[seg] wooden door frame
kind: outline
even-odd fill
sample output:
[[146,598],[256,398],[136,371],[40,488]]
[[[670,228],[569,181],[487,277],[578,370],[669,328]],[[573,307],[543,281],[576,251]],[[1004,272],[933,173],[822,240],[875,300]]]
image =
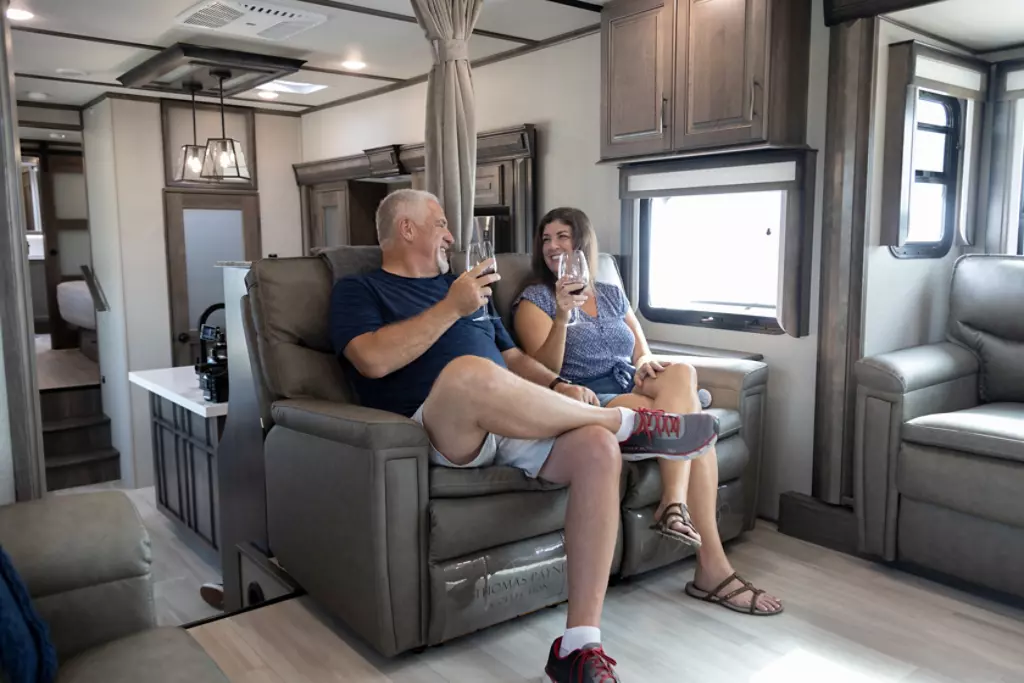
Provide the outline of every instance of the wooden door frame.
[[[242,212],[243,239],[245,251],[245,260],[252,261],[258,260],[262,255],[259,197],[258,192],[221,190],[192,190],[164,189],[165,242],[167,251],[168,289],[172,344],[172,359],[176,361],[178,353],[178,336],[191,330],[187,292],[187,268],[185,250],[184,211],[188,209],[235,210]],[[187,327],[181,328],[182,321],[186,321]]]

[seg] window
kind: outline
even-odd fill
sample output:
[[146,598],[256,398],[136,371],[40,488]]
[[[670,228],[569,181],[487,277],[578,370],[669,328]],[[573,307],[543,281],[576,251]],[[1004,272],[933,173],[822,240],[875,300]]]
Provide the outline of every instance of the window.
[[712,159],[676,163],[672,167],[627,171],[626,199],[633,199],[639,226],[638,272],[639,276],[639,307],[644,317],[652,321],[774,334],[786,332],[796,337],[805,334],[809,253],[804,227],[804,166],[813,167],[813,154],[764,157],[755,157],[763,162]]
[[960,102],[953,97],[921,90],[916,105],[915,130],[912,142],[913,183],[910,191],[907,235],[903,247],[891,247],[893,255],[902,258],[935,258],[945,256],[952,246],[956,225],[956,216],[959,154],[961,130]]

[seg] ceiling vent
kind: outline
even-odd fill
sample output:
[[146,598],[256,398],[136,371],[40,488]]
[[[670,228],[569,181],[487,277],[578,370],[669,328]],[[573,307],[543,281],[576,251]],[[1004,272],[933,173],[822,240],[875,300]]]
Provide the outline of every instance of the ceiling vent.
[[275,41],[282,41],[308,29],[324,23],[328,17],[324,15],[265,3],[245,2],[236,2],[229,0],[207,0],[192,7],[176,17],[175,21],[180,25],[239,36]]

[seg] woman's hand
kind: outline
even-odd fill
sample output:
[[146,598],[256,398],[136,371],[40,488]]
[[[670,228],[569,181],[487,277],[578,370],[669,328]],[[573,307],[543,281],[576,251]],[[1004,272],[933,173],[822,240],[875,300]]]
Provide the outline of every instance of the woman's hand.
[[595,393],[587,387],[564,382],[556,385],[554,389],[557,393],[567,397],[590,405],[599,406],[600,403]]
[[672,364],[667,361],[659,361],[649,358],[641,358],[638,364],[634,379],[634,383],[636,387],[641,387],[643,383],[646,379],[654,378],[667,367]]
[[573,280],[563,277],[557,281],[555,286],[556,304],[556,320],[563,323],[568,321],[574,308],[581,306],[586,302],[589,297],[584,291],[578,294],[573,294],[570,290],[576,291],[580,286],[579,281]]

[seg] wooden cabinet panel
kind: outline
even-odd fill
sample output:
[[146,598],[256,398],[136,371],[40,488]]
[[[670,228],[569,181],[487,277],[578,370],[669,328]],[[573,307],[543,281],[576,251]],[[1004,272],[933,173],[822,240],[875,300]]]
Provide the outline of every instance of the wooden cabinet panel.
[[740,144],[765,140],[764,112],[767,81],[767,0],[679,0],[677,35],[675,148],[686,148]]
[[332,247],[350,244],[347,216],[348,211],[347,202],[347,194],[345,186],[331,189],[317,190],[313,192],[313,234],[312,247]]
[[667,131],[671,105],[669,91],[671,80],[675,0],[622,0],[605,8],[602,17],[602,157],[611,158],[654,153],[669,149],[671,138]]
[[491,207],[504,205],[503,168],[501,164],[478,167],[476,174],[475,207]]

